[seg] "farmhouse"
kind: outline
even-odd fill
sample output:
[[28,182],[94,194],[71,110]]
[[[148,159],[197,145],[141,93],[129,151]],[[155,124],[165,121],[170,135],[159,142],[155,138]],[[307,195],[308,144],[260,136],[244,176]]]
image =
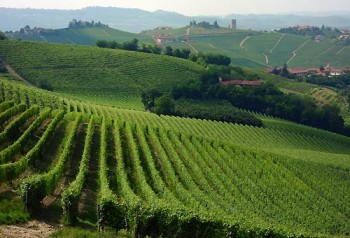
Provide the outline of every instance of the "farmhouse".
[[173,42],[175,41],[175,38],[170,36],[166,36],[160,33],[158,33],[154,35],[154,39],[155,39],[157,45],[160,45]]
[[153,30],[170,30],[174,28],[166,26],[160,26],[162,27],[158,27]]
[[[335,68],[329,69],[324,69],[322,70],[318,68],[289,68],[288,70],[290,74],[294,75],[296,77],[301,77],[305,76],[314,75],[318,76],[325,77],[337,76],[342,75],[350,71],[347,69],[339,69]],[[273,68],[270,68],[266,69],[266,72],[271,73],[275,73],[273,72],[277,69]]]
[[294,26],[293,28],[299,30],[299,31],[303,30],[307,30],[311,28],[310,26],[306,25],[296,25],[298,26]]

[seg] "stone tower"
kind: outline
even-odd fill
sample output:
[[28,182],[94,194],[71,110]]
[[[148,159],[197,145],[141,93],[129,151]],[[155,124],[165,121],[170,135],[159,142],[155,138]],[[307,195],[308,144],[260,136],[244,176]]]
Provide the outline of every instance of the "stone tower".
[[231,24],[231,29],[232,29],[236,30],[237,28],[237,23],[236,19],[232,19]]

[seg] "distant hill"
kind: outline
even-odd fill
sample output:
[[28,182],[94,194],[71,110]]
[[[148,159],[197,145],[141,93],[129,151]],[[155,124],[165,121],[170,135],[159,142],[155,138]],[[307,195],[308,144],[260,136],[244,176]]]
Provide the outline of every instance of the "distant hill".
[[101,21],[113,28],[136,33],[162,26],[180,27],[189,24],[191,20],[201,21],[205,20],[211,22],[216,20],[220,26],[227,27],[232,18],[237,19],[237,24],[238,28],[243,29],[268,30],[291,26],[299,24],[302,25],[306,24],[319,26],[323,25],[327,25],[340,28],[350,28],[349,14],[328,13],[320,16],[310,15],[312,14],[298,15],[293,14],[287,15],[244,15],[236,14],[225,16],[185,16],[177,13],[158,10],[160,11],[151,12],[138,9],[131,9],[107,7],[90,7],[77,10],[56,10],[34,9],[20,9],[0,8],[0,14],[2,17],[0,24],[1,31],[14,31],[26,25],[55,29],[67,27],[67,22],[74,18],[76,19]]
[[71,28],[71,27],[60,29],[44,29],[40,31],[35,32],[35,29],[34,29],[28,33],[7,33],[7,37],[14,39],[19,39],[31,41],[39,41],[55,43],[71,44],[82,45],[92,45],[96,43],[96,41],[101,39],[108,40],[114,40],[118,42],[122,42],[129,41],[135,38],[139,39],[140,42],[154,42],[151,38],[147,36],[141,36],[137,34],[118,30],[111,28],[108,26],[93,26],[89,27],[83,27]]
[[[338,68],[343,68],[350,67],[350,47],[337,39],[330,38],[314,39],[309,36],[300,36],[292,34],[285,34],[273,32],[267,32],[243,30],[232,30],[223,28],[221,33],[216,30],[202,30],[194,28],[190,28],[186,37],[186,41],[178,41],[167,43],[174,48],[187,48],[193,51],[207,52],[224,54],[230,57],[232,64],[253,68],[262,68],[280,66],[287,62],[289,67],[297,68],[318,67],[321,65]],[[173,30],[167,30],[163,31],[163,35],[178,36],[179,32],[184,37],[186,30],[182,29],[180,32]],[[147,32],[144,34],[151,34]]]

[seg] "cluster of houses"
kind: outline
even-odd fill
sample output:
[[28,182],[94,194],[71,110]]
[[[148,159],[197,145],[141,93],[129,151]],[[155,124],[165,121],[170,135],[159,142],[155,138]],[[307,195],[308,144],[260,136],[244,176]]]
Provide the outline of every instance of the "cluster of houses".
[[339,36],[340,41],[341,40],[345,40],[350,39],[350,31],[348,30],[342,29],[341,31],[340,29],[340,33],[343,35]]
[[[350,72],[350,69],[348,68],[344,69],[330,68],[332,69],[313,68],[288,68],[289,73],[295,76],[296,77],[301,77],[313,75],[315,76],[326,77],[330,77],[343,75]],[[275,73],[273,72],[277,69],[275,68],[269,68],[265,70],[269,73]]]
[[152,37],[155,39],[156,43],[158,46],[161,45],[174,42],[176,41],[176,38],[171,36],[167,36],[163,34],[159,33],[157,33]]

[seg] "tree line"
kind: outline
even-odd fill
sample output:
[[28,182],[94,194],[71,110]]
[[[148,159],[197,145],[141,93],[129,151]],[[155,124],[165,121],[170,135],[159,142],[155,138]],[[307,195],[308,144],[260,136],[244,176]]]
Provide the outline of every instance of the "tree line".
[[[231,103],[234,107],[273,116],[322,129],[346,135],[350,135],[350,128],[345,127],[344,120],[340,114],[340,109],[333,105],[318,106],[312,99],[284,93],[271,83],[265,83],[261,86],[255,87],[228,85],[222,85],[219,81],[221,71],[220,67],[213,67],[200,75],[199,80],[186,82],[184,84],[175,86],[169,95],[164,95],[154,90],[151,94],[145,91],[142,95],[143,102],[146,108],[158,114],[165,114],[176,115],[175,105],[178,100],[216,101],[221,100],[225,100]],[[213,119],[212,115],[204,119]],[[218,114],[213,109],[212,114]],[[198,118],[204,118],[200,115],[197,115]],[[252,118],[246,118],[247,122]],[[247,115],[238,115],[244,117]]]
[[206,53],[199,52],[199,53],[192,52],[188,49],[174,49],[170,46],[167,46],[163,49],[156,45],[148,44],[142,44],[140,47],[138,39],[134,38],[133,40],[120,43],[114,40],[112,41],[103,40],[99,40],[96,42],[96,46],[103,48],[118,49],[148,53],[157,54],[161,54],[190,60],[206,66],[210,64],[221,65],[229,66],[231,62],[231,58],[225,55],[220,54]]
[[4,34],[1,30],[0,33],[0,40],[4,40],[7,39],[6,34],[5,36],[5,32]]
[[315,26],[303,27],[305,28],[292,27],[282,28],[276,31],[277,32],[281,33],[299,35],[304,36],[308,36],[315,37],[319,35],[324,36],[330,37],[331,38],[335,38],[341,35],[341,31],[340,33],[339,29],[330,27],[323,25],[320,27]]
[[100,21],[96,22],[93,19],[91,22],[87,21],[85,21],[73,19],[74,20],[70,21],[68,27],[70,28],[74,28],[91,27],[108,27],[108,25],[104,24],[103,25]]

